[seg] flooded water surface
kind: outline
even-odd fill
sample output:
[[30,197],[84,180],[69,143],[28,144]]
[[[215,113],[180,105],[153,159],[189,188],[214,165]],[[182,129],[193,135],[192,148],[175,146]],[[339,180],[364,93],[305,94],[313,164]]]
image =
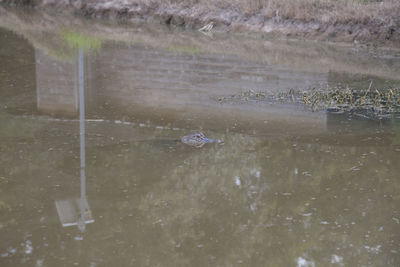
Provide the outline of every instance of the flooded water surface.
[[[246,92],[282,92],[335,85],[365,87],[387,89],[399,87],[400,55],[395,51],[377,51],[361,48],[276,40],[261,36],[207,35],[194,31],[167,28],[161,25],[120,25],[72,18],[63,24],[48,14],[22,14],[1,10],[0,31],[0,266],[400,266],[400,127],[398,115],[378,120],[312,110],[299,105],[263,100],[219,101]],[[181,137],[200,130],[209,138],[223,141],[198,148],[181,143]]]

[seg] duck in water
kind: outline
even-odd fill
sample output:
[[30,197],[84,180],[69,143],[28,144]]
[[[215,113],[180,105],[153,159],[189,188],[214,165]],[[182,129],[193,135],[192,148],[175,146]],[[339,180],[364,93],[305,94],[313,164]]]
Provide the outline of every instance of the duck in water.
[[207,143],[221,143],[221,140],[215,140],[206,138],[204,134],[201,132],[196,132],[189,135],[182,137],[181,140],[184,144],[186,144],[190,146],[201,148],[203,146]]

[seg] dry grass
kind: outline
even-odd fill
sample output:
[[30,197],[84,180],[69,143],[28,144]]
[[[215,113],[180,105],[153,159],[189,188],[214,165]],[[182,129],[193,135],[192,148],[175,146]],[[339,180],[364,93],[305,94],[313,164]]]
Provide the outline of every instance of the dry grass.
[[168,2],[169,4],[190,7],[197,5],[212,10],[216,10],[220,9],[227,10],[231,9],[246,14],[260,14],[268,18],[284,19],[295,19],[305,21],[317,21],[327,23],[346,23],[350,22],[366,24],[371,21],[381,21],[384,23],[400,23],[399,19],[400,9],[400,0],[169,0],[165,1],[157,0],[133,0],[136,2],[142,2],[159,4]]
[[137,17],[144,18],[155,18],[168,24],[190,28],[200,28],[211,21],[215,22],[216,28],[223,30],[227,29],[278,34],[285,36],[298,36],[302,38],[325,40],[333,40],[345,42],[368,43],[397,47],[400,43],[400,0],[85,0],[79,1],[67,0],[63,1],[53,0],[0,0],[0,3],[7,3],[29,5],[40,7],[51,7],[55,9],[69,9],[87,16],[129,19]]
[[[100,5],[104,6],[106,10],[113,7],[130,7],[136,4],[143,4],[146,6],[157,7],[161,10],[168,7],[188,8],[194,10],[201,10],[203,14],[215,12],[219,13],[224,12],[234,11],[241,15],[249,16],[254,15],[260,15],[267,19],[271,18],[277,21],[292,20],[311,21],[331,24],[342,23],[348,23],[367,24],[371,22],[375,24],[393,26],[400,29],[400,0],[84,0],[85,5],[92,6]],[[0,3],[16,3],[28,5],[49,5],[49,3],[64,5],[75,5],[73,0],[60,1],[54,0],[0,0]]]
[[282,92],[275,93],[266,91],[264,92],[256,92],[251,90],[226,97],[221,97],[216,100],[219,102],[236,103],[246,101],[265,101],[279,103],[289,103],[301,105],[313,111],[324,110],[334,113],[346,113],[355,115],[370,119],[399,118],[400,112],[400,88],[382,89],[371,89],[372,81],[369,87],[363,90],[336,87],[316,88],[312,88],[305,90],[298,90],[292,89]]

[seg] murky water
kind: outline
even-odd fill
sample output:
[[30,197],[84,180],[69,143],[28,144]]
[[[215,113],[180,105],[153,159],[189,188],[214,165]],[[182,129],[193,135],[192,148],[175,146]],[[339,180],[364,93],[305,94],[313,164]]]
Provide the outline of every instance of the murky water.
[[[253,90],[282,90],[320,86],[339,82],[356,86],[367,86],[371,77],[382,87],[399,85],[400,59],[394,51],[383,55],[366,50],[318,44],[306,50],[312,44],[267,41],[261,38],[222,36],[204,36],[197,32],[155,28],[117,26],[70,20],[71,25],[57,25],[51,16],[12,13],[2,14],[0,34],[0,266],[363,266],[398,266],[400,262],[400,125],[397,119],[376,121],[306,110],[302,107],[257,101],[238,103],[218,103],[218,97]],[[210,138],[223,140],[222,144],[208,144],[201,148],[192,148],[179,142],[180,137],[200,129]],[[83,32],[93,31],[96,38],[73,34],[78,25]],[[81,46],[82,55],[73,47],[75,43]]]

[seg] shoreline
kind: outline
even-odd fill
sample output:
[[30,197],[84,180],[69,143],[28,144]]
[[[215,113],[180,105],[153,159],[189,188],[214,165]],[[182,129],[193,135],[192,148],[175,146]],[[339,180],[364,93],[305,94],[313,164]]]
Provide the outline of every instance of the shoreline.
[[400,48],[400,16],[397,21],[392,18],[382,18],[380,22],[375,19],[360,22],[355,19],[344,21],[330,21],[324,22],[317,19],[302,20],[294,17],[286,16],[280,16],[279,12],[267,17],[264,9],[256,10],[249,14],[233,7],[227,9],[219,8],[211,9],[200,4],[189,6],[182,4],[168,4],[152,2],[132,1],[133,2],[114,0],[97,0],[83,4],[80,0],[73,3],[69,1],[37,0],[22,0],[16,1],[0,0],[0,4],[8,6],[17,6],[25,8],[42,9],[65,13],[70,13],[88,18],[100,18],[124,21],[145,21],[154,20],[171,26],[192,29],[198,29],[210,22],[214,23],[213,32],[240,32],[276,35],[280,37],[321,41],[339,42],[370,45],[376,47],[387,47]]

